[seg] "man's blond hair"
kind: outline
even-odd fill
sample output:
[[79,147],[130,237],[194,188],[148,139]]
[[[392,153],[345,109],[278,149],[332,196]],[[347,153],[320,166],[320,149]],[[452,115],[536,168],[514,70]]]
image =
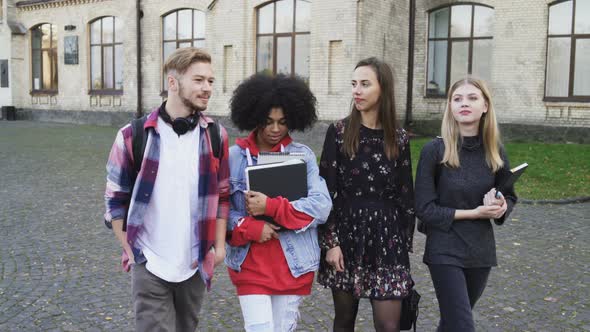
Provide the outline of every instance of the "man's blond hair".
[[180,48],[175,50],[166,60],[163,67],[163,74],[166,75],[174,73],[175,74],[180,75],[184,74],[193,63],[201,62],[206,63],[211,63],[211,57],[209,53],[202,49],[194,47],[186,47],[184,48]]

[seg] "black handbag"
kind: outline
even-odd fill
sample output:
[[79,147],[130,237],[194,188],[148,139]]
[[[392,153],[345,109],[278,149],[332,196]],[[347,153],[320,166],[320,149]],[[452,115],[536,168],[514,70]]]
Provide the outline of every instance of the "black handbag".
[[407,297],[402,300],[402,304],[400,322],[400,330],[411,330],[413,326],[414,332],[416,332],[416,326],[419,313],[419,301],[421,296],[419,294],[415,289],[412,289]]

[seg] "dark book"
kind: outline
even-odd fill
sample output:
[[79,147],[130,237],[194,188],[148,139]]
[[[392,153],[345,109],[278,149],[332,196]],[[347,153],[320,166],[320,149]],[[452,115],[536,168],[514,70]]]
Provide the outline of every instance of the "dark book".
[[[290,201],[294,201],[303,197],[307,197],[308,192],[307,183],[307,170],[305,162],[300,159],[292,159],[284,162],[252,166],[248,166],[245,170],[246,174],[247,190],[257,191],[263,193],[269,197],[273,198],[278,196],[282,196]],[[254,218],[269,222],[280,227],[270,216],[257,216]]]
[[506,191],[509,188],[513,186],[520,177],[525,171],[527,169],[528,165],[527,163],[524,163],[511,169],[510,172],[509,176],[502,181],[502,183],[498,186],[496,194],[496,198],[499,198],[502,192]]

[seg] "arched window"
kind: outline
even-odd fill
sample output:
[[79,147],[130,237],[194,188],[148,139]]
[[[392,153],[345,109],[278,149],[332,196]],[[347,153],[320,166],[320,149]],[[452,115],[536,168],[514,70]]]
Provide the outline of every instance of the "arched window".
[[545,92],[545,100],[556,100],[590,101],[590,1],[577,0],[555,2],[549,6],[547,53]]
[[429,12],[428,55],[428,62],[426,96],[445,96],[450,84],[463,77],[470,74],[489,81],[491,77],[491,60],[494,22],[494,12],[493,8],[481,5],[471,4],[457,4],[435,9]]
[[257,9],[257,26],[256,71],[272,74],[280,73],[289,74],[296,74],[308,81],[309,78],[310,44],[310,14],[311,0],[279,0],[267,4]]
[[115,17],[110,16],[100,18],[90,22],[90,70],[91,82],[90,91],[96,93],[117,94],[122,93],[123,87],[123,63],[124,59],[123,50],[123,33],[121,21]]
[[58,88],[57,57],[57,30],[54,24],[41,24],[31,28],[31,54],[32,76],[32,92],[43,92],[56,93]]
[[[201,48],[205,46],[206,17],[204,12],[193,9],[180,9],[169,13],[162,17],[162,28],[163,44],[162,49],[164,62],[171,53],[178,48],[194,46]],[[163,81],[164,90],[167,90],[167,82],[164,76]]]

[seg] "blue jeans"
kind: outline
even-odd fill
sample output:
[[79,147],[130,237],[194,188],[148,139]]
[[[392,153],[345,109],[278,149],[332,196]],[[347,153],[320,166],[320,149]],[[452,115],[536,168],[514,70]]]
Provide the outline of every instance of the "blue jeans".
[[441,318],[436,332],[453,332],[457,331],[466,332],[475,332],[475,328],[472,313],[473,308],[485,289],[491,268],[490,267],[480,268],[462,268],[457,266],[447,265],[430,264],[428,265],[438,301]]

